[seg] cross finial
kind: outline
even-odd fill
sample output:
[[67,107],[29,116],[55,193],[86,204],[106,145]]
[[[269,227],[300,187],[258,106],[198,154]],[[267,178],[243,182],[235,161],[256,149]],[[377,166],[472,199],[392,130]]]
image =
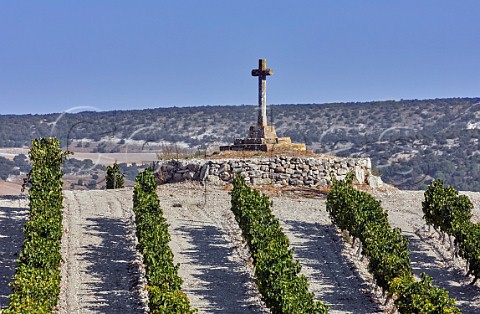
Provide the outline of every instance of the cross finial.
[[266,76],[273,75],[273,70],[269,68],[266,68],[266,59],[259,59],[259,65],[258,69],[252,70],[252,76],[258,76],[258,103],[259,109],[258,122],[258,126],[267,126],[266,105]]

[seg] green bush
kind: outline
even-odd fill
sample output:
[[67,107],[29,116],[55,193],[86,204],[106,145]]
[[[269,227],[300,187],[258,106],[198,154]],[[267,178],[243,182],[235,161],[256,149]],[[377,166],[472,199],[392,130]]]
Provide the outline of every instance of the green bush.
[[327,313],[329,307],[318,301],[314,301],[313,294],[308,292],[309,285],[305,276],[299,274],[301,267],[298,261],[293,260],[293,249],[289,249],[289,240],[281,230],[279,220],[271,213],[271,203],[267,197],[248,187],[241,176],[236,176],[233,183],[234,187],[231,193],[232,210],[252,253],[255,267],[255,274],[258,280],[259,290],[266,304],[274,314],[281,313]]
[[170,240],[170,236],[168,232],[168,225],[163,215],[156,192],[156,182],[151,168],[148,168],[137,176],[134,189],[133,204],[133,208],[135,215],[136,230],[139,243],[139,249],[143,256],[148,284],[149,303],[150,313],[193,313],[198,310],[192,309],[188,298],[181,290],[182,279],[178,275],[178,263],[176,266],[173,261],[173,253],[168,244]]
[[118,164],[115,162],[112,166],[107,166],[106,179],[106,187],[107,189],[111,189],[124,188],[124,179],[125,175],[121,171]]
[[14,281],[10,284],[13,288],[13,292],[9,297],[9,306],[1,313],[52,313],[58,301],[60,278],[60,267],[61,259],[60,250],[62,231],[62,174],[61,167],[68,153],[60,150],[60,142],[54,138],[40,138],[32,141],[32,145],[29,155],[33,165],[27,179],[31,187],[29,191],[30,207],[29,219],[24,228],[25,240],[17,262],[17,268]]

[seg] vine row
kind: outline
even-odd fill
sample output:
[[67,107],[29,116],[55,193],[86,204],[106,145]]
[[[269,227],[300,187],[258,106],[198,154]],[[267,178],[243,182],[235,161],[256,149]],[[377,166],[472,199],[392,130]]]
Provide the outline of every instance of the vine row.
[[455,248],[455,254],[464,258],[468,264],[468,270],[467,275],[473,275],[474,279],[471,284],[475,284],[480,276],[480,224],[471,222],[473,205],[467,196],[463,195],[459,195],[457,190],[450,186],[444,186],[442,180],[434,180],[427,188],[424,194],[424,200],[422,203],[422,208],[427,225],[432,225],[435,229],[454,237]]
[[149,305],[150,313],[194,313],[198,310],[191,308],[189,299],[181,290],[181,285],[183,281],[178,275],[178,263],[176,266],[173,261],[173,253],[168,244],[171,238],[168,232],[168,225],[161,209],[156,191],[157,184],[151,168],[147,168],[136,177],[136,183],[134,189],[133,204],[133,208],[135,215],[136,231],[139,243],[139,249],[143,256],[148,284]]
[[367,193],[354,189],[352,185],[353,175],[348,175],[344,181],[333,180],[333,185],[327,197],[327,210],[333,223],[343,230],[347,230],[352,237],[360,240],[361,245],[359,250],[369,259],[368,268],[373,275],[378,285],[384,292],[388,292],[389,298],[395,296],[395,303],[400,313],[461,313],[455,305],[455,298],[448,298],[448,291],[432,285],[432,278],[423,272],[419,282],[414,278],[410,264],[409,240],[402,236],[399,228],[392,228],[388,221],[388,212],[381,207],[381,203]]
[[55,138],[40,138],[32,141],[32,146],[29,152],[29,156],[32,163],[32,168],[24,184],[30,186],[29,193],[29,218],[24,227],[24,241],[22,250],[17,261],[17,267],[13,282],[9,284],[13,287],[13,292],[9,297],[9,307],[1,312],[4,314],[17,313],[52,313],[57,304],[60,290],[59,286],[61,277],[60,273],[61,253],[60,254],[62,231],[62,203],[63,199],[62,190],[62,180],[63,174],[61,167],[68,153],[60,150],[60,142]]
[[247,186],[242,176],[235,176],[233,183],[233,189],[231,193],[232,210],[239,225],[252,254],[255,267],[255,274],[258,281],[259,290],[266,304],[274,314],[281,313],[297,314],[302,313],[328,313],[328,306],[319,301],[315,301],[313,293],[308,292],[309,285],[305,276],[299,274],[302,265],[293,259],[293,249],[289,249],[289,240],[280,227],[279,220],[272,214],[271,209],[272,204],[267,196],[263,195]]

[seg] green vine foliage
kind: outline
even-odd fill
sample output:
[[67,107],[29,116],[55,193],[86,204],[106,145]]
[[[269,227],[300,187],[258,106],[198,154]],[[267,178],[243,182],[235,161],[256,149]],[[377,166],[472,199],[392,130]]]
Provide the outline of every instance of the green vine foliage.
[[381,203],[368,194],[357,190],[352,187],[353,175],[348,175],[346,179],[342,181],[334,180],[332,188],[328,195],[326,205],[327,210],[333,223],[343,230],[347,230],[354,238],[358,238],[362,242],[363,250],[363,254],[369,257],[369,270],[374,276],[379,286],[385,290],[389,290],[389,283],[393,278],[405,275],[411,273],[410,259],[408,245],[408,240],[400,235],[400,230],[391,228],[388,222],[388,213],[381,208]]
[[297,314],[302,313],[328,313],[328,306],[321,302],[313,300],[313,293],[308,292],[309,285],[305,276],[299,274],[301,267],[298,261],[293,260],[293,249],[289,249],[289,240],[281,230],[279,220],[272,214],[271,209],[272,204],[267,196],[263,195],[247,186],[242,176],[235,176],[233,183],[234,187],[231,193],[232,210],[242,230],[242,234],[247,242],[253,257],[255,268],[255,274],[258,280],[259,289],[266,304],[274,314],[281,313]]
[[473,205],[466,195],[459,195],[457,190],[450,186],[444,186],[442,180],[435,180],[427,188],[424,194],[425,199],[422,203],[422,207],[426,223],[434,226],[434,228],[455,237],[455,242],[459,249],[458,254],[468,261],[469,268],[467,275],[474,275],[473,285],[480,277],[480,224],[471,222]]
[[422,272],[420,281],[416,281],[412,276],[406,276],[395,278],[392,282],[392,289],[398,297],[395,303],[400,313],[408,313],[435,314],[439,313],[446,314],[458,314],[462,312],[455,306],[455,299],[449,297],[447,291],[432,285],[433,278]]
[[198,310],[190,308],[190,302],[188,298],[181,290],[182,279],[178,275],[178,263],[176,266],[173,261],[173,253],[168,244],[171,238],[168,232],[168,225],[163,215],[156,192],[157,185],[151,168],[147,168],[137,176],[134,189],[133,204],[133,208],[135,215],[136,230],[139,243],[139,248],[143,256],[146,269],[146,276],[148,283],[149,305],[150,313],[181,313],[183,314],[194,313]]
[[42,138],[33,140],[29,155],[33,165],[26,181],[30,186],[29,192],[30,208],[29,219],[24,228],[25,239],[22,250],[17,261],[17,268],[14,281],[10,284],[13,288],[13,292],[9,297],[9,306],[1,313],[51,313],[58,302],[60,275],[60,265],[61,259],[60,250],[62,231],[62,180],[63,173],[61,168],[68,153],[60,150],[60,142],[55,138]]
[[353,175],[349,174],[344,181],[333,180],[333,185],[327,197],[326,207],[333,223],[343,230],[347,230],[354,238],[358,238],[362,244],[362,253],[369,258],[368,268],[373,275],[378,285],[390,295],[397,295],[395,303],[401,313],[461,313],[455,305],[455,299],[448,297],[448,292],[432,285],[432,279],[426,275],[422,275],[421,282],[415,281],[410,264],[410,252],[408,247],[409,243],[408,239],[402,236],[400,229],[391,227],[388,221],[388,213],[381,208],[381,203],[367,193],[354,189],[352,185]]
[[443,186],[443,180],[434,180],[426,189],[424,196],[425,199],[422,203],[422,208],[426,222],[435,228],[452,235],[455,233],[455,229],[459,227],[455,225],[456,222],[465,221],[470,221],[472,215],[471,210],[474,208],[467,196],[459,195],[457,190],[450,186]]
[[107,189],[111,189],[124,188],[124,178],[125,174],[120,171],[119,165],[115,162],[112,166],[107,166],[106,179],[106,187]]

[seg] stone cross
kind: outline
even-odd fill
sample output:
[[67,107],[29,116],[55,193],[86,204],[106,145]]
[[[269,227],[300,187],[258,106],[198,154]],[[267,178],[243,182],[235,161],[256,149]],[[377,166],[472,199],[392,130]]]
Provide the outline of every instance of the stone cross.
[[263,127],[267,126],[266,102],[266,76],[273,75],[273,70],[269,68],[266,68],[266,59],[259,59],[259,65],[258,69],[252,70],[252,76],[258,76],[258,107],[259,105],[258,123],[257,121],[259,127]]

